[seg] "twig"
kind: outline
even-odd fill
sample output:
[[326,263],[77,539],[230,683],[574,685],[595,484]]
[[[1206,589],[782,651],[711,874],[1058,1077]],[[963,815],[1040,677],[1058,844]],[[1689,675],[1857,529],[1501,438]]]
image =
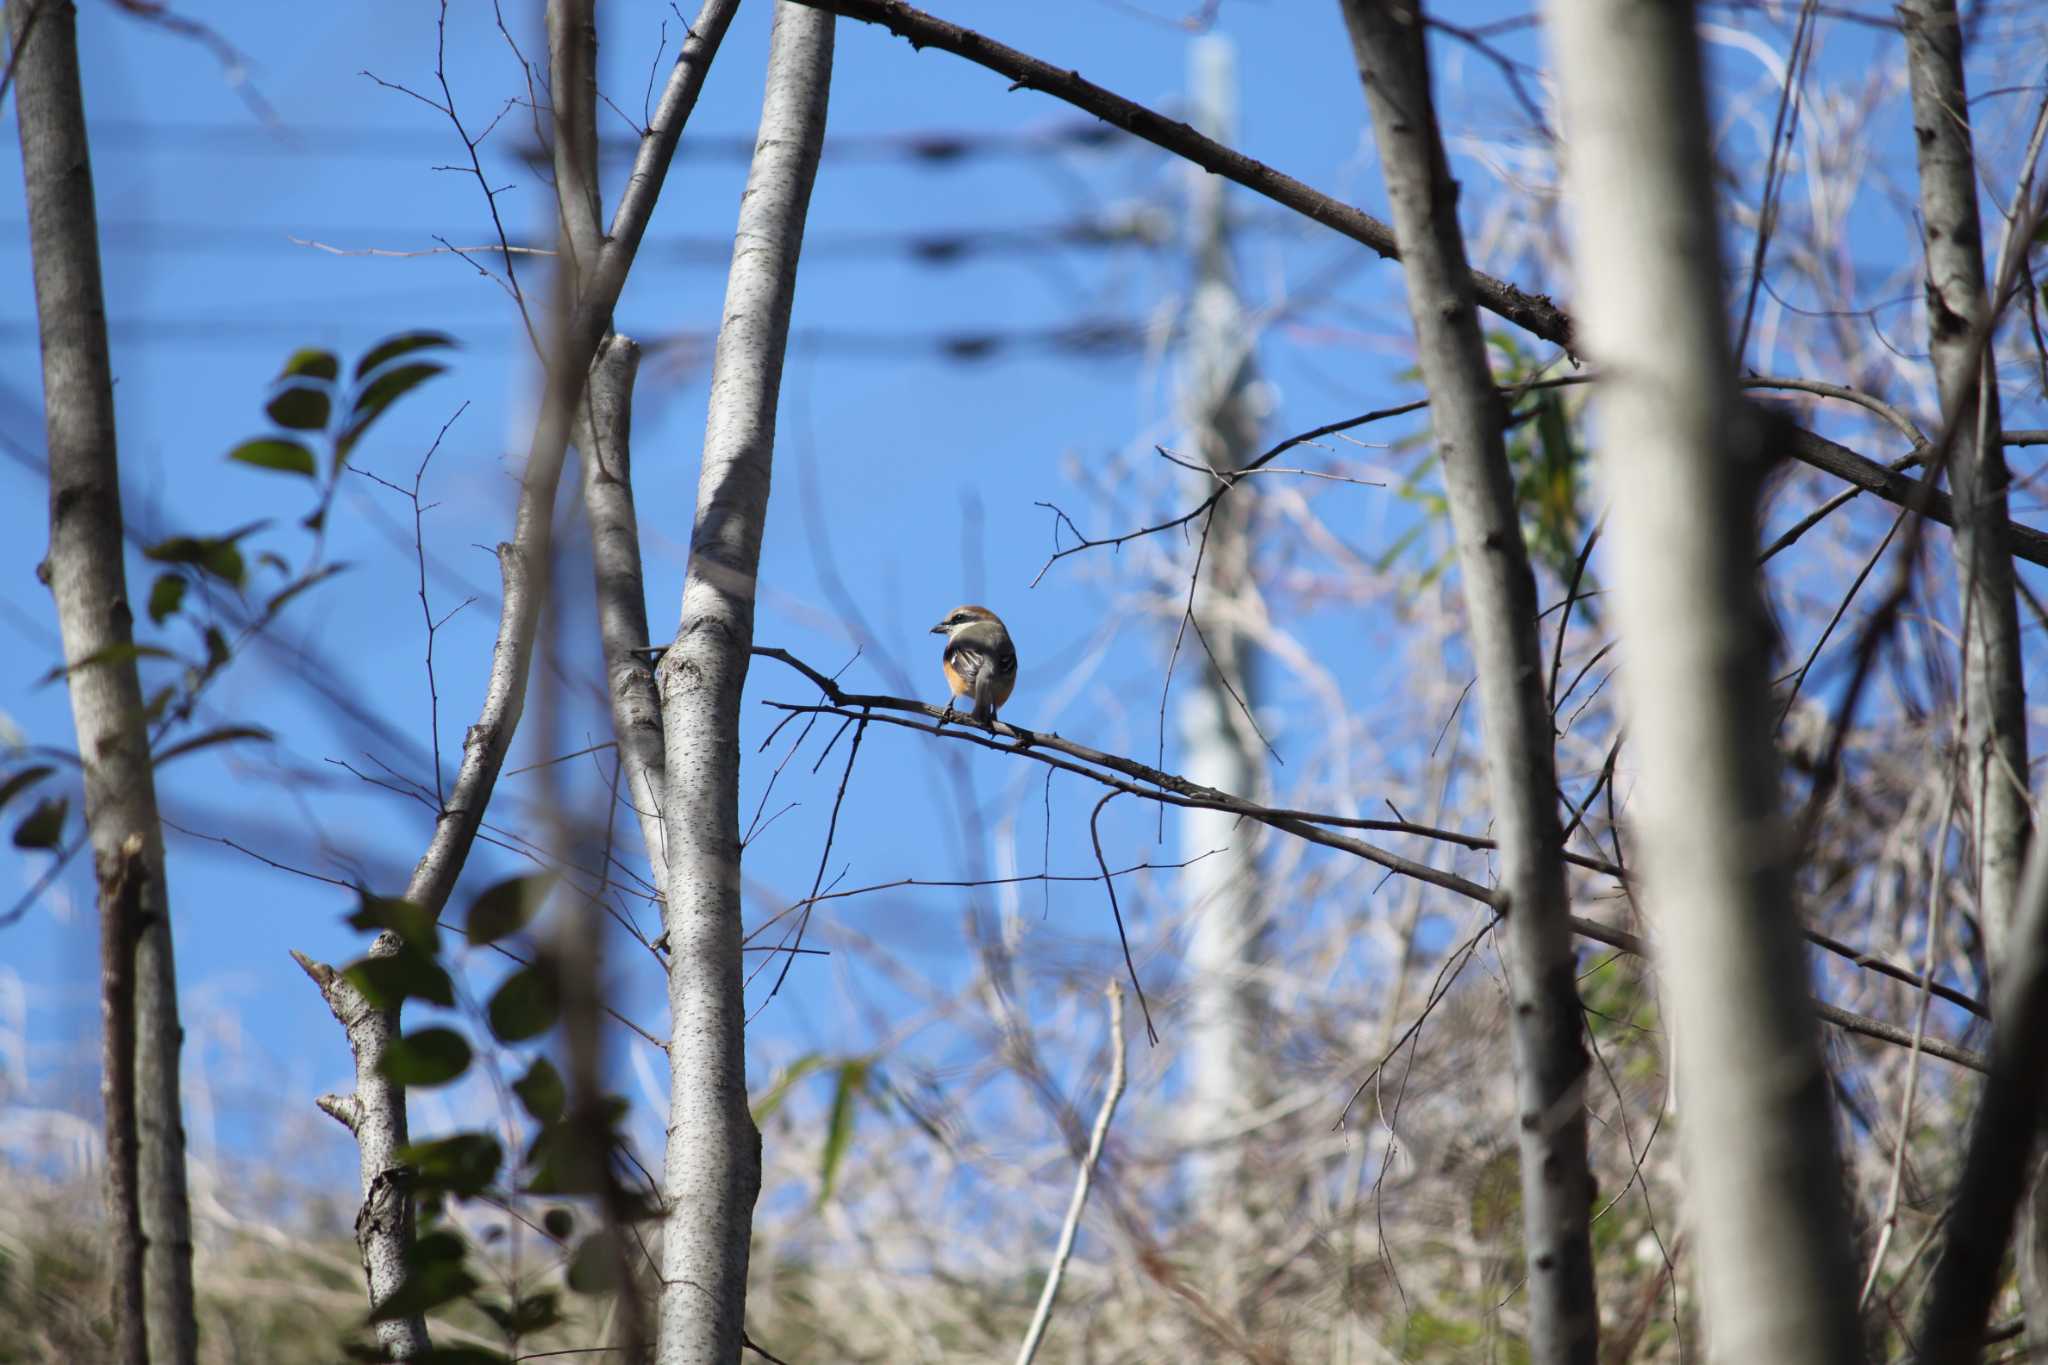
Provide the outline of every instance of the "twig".
[[1112,980],[1107,988],[1110,1018],[1111,1072],[1107,1090],[1093,1126],[1088,1147],[1077,1174],[1075,1187],[1037,1307],[1017,1356],[1017,1365],[1030,1365],[1042,1341],[1076,1240],[1079,1224],[1113,1116],[1126,1086],[1126,1065],[1123,1038],[1123,1005],[1120,984]]

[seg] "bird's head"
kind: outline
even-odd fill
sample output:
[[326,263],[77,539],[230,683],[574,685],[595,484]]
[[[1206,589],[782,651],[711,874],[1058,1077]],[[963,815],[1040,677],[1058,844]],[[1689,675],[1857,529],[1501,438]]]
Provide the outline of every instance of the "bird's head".
[[987,608],[977,605],[963,605],[951,610],[930,632],[934,634],[951,635],[963,628],[985,622],[1001,625],[1000,618]]

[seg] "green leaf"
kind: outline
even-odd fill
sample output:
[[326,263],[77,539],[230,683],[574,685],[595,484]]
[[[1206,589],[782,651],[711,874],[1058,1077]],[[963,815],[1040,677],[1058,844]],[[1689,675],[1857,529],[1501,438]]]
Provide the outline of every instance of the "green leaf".
[[260,526],[252,526],[227,536],[217,537],[174,536],[144,549],[145,557],[157,562],[192,565],[238,588],[243,584],[246,574],[245,562],[235,542]]
[[396,335],[386,339],[364,354],[355,367],[354,379],[360,381],[373,370],[397,357],[424,349],[457,347],[458,343],[451,337],[429,329]]
[[157,754],[154,760],[159,766],[173,758],[213,745],[244,740],[272,742],[276,736],[261,727],[245,726],[226,726],[207,731],[170,746]]
[[144,718],[147,723],[153,724],[161,718],[176,695],[178,689],[173,685],[163,685],[152,693],[144,709]]
[[373,1008],[390,1009],[398,1007],[409,997],[445,1007],[454,1007],[452,980],[447,971],[431,958],[407,944],[394,954],[367,956],[345,968],[343,974]]
[[[606,1192],[604,1161],[610,1149],[602,1142],[593,1144],[591,1124],[557,1122],[544,1125],[527,1151],[524,1165],[532,1174],[523,1188],[526,1193],[550,1196],[593,1196]],[[616,1146],[618,1128],[629,1107],[619,1096],[606,1096],[600,1099],[594,1127],[611,1136],[607,1141]]]
[[203,634],[208,654],[206,670],[209,674],[228,664],[231,657],[231,651],[224,635],[217,627],[209,626]]
[[53,765],[33,765],[19,770],[0,782],[0,808],[4,808],[11,799],[55,771]]
[[478,895],[471,905],[466,922],[466,933],[473,945],[482,946],[499,940],[523,928],[538,911],[554,881],[553,874],[543,873],[511,878],[493,885]]
[[332,352],[315,348],[303,348],[294,352],[288,359],[278,378],[304,377],[331,381],[338,378],[340,370],[339,358]]
[[313,453],[301,442],[280,438],[258,438],[243,443],[229,452],[228,459],[263,469],[315,477],[317,473],[317,464]]
[[567,1274],[567,1285],[575,1292],[593,1295],[613,1292],[618,1286],[617,1268],[618,1244],[615,1234],[605,1228],[588,1234],[572,1255]]
[[836,1178],[852,1134],[855,1102],[866,1086],[870,1065],[867,1059],[848,1060],[840,1066],[820,1161],[821,1182],[818,1203],[821,1207],[830,1200],[836,1183]]
[[108,645],[73,664],[52,669],[37,680],[41,686],[90,667],[111,665],[116,666],[145,658],[173,660],[178,656],[169,650],[160,647],[136,644],[131,642]]
[[418,1183],[458,1196],[471,1198],[484,1191],[496,1178],[503,1161],[503,1150],[496,1139],[485,1133],[459,1133],[446,1138],[405,1146],[398,1154],[398,1159],[412,1166]]
[[558,1071],[546,1057],[537,1057],[524,1076],[512,1084],[512,1089],[530,1115],[541,1123],[552,1123],[560,1118],[566,1101],[566,1090]]
[[338,561],[323,566],[288,584],[273,596],[265,606],[265,614],[272,617],[286,604],[305,591],[352,567],[348,561]]
[[165,571],[156,578],[149,596],[147,610],[153,624],[161,625],[166,619],[179,612],[189,584],[181,574]]
[[491,1031],[500,1042],[515,1043],[538,1036],[552,1027],[559,1015],[559,1002],[554,967],[539,963],[521,969],[506,979],[492,996],[487,1011]]
[[297,431],[324,431],[332,414],[332,396],[324,384],[298,382],[285,384],[265,407],[266,414],[281,427]]
[[12,837],[13,845],[23,849],[55,849],[60,842],[68,809],[68,797],[42,798],[31,811],[17,826]]
[[359,907],[347,920],[351,927],[361,930],[392,931],[409,945],[431,956],[439,953],[440,943],[435,917],[425,909],[403,898],[378,897],[367,892],[359,892]]
[[765,1123],[781,1106],[795,1085],[805,1077],[831,1065],[833,1059],[822,1053],[809,1053],[799,1058],[783,1071],[760,1101],[753,1107],[753,1118],[757,1125]]
[[380,1074],[401,1085],[412,1087],[431,1087],[446,1084],[456,1079],[467,1069],[472,1057],[471,1047],[460,1034],[449,1028],[431,1027],[403,1036],[390,1044],[380,1064]]
[[381,374],[356,396],[346,427],[336,443],[337,462],[343,461],[370,426],[397,399],[420,384],[444,372],[447,367],[438,363],[421,361],[392,367]]

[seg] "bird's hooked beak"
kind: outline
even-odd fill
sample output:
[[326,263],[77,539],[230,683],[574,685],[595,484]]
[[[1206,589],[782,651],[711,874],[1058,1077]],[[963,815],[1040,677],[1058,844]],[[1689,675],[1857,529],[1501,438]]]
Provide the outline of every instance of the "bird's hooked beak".
[[930,633],[943,635],[948,633],[948,626],[946,622],[942,622],[932,627]]

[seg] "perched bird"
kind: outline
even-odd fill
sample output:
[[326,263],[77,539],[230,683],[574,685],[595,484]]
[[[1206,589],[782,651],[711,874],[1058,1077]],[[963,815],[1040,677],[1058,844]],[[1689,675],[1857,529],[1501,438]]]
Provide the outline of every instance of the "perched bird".
[[1013,642],[1004,624],[992,611],[977,605],[963,605],[952,610],[930,633],[948,636],[941,660],[950,692],[947,711],[952,714],[954,698],[972,698],[974,719],[986,724],[994,722],[999,708],[1008,700],[1017,679],[1018,665]]

